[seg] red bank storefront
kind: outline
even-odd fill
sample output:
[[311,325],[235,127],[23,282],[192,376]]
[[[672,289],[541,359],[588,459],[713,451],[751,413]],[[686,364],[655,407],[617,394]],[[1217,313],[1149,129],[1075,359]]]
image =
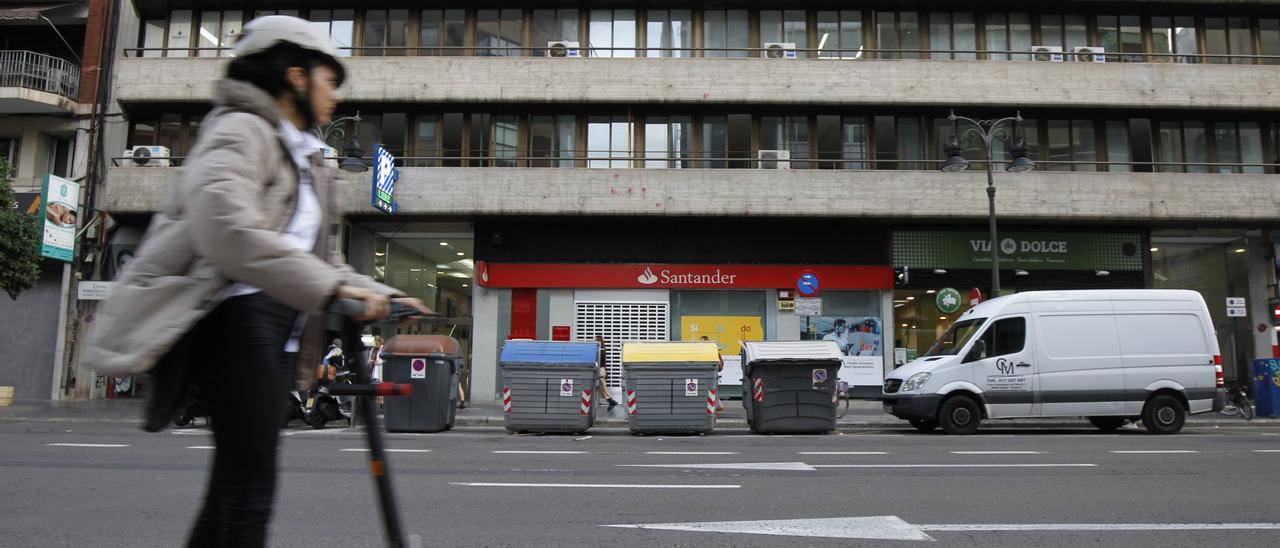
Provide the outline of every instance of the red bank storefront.
[[[878,392],[893,346],[887,327],[892,320],[893,275],[879,230],[848,226],[852,232],[872,238],[869,245],[831,248],[831,226],[800,222],[757,225],[679,220],[662,222],[594,223],[590,226],[495,226],[478,223],[475,283],[497,299],[493,334],[476,330],[476,337],[495,337],[500,341],[518,338],[549,340],[593,340],[599,335],[605,342],[611,389],[617,390],[621,380],[621,344],[630,341],[709,341],[719,344],[724,361],[723,392],[731,396],[740,384],[739,341],[834,340],[847,357],[840,377],[861,393]],[[477,355],[476,368],[486,367],[481,356]],[[810,233],[815,239],[795,238]]]

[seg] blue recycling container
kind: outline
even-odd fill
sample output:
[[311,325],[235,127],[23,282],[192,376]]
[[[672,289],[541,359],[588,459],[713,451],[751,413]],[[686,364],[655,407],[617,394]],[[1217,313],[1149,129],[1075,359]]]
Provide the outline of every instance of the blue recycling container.
[[1253,361],[1254,398],[1256,407],[1256,415],[1262,417],[1276,417],[1280,412],[1280,359],[1258,359]]

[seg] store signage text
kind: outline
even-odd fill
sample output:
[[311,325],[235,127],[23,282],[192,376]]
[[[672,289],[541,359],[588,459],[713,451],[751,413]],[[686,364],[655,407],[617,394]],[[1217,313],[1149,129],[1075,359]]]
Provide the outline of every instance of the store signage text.
[[[1014,231],[1002,233],[995,243],[1002,267],[1032,270],[1084,270],[1141,271],[1143,258],[1142,234],[1121,232],[1061,232]],[[986,232],[903,230],[893,232],[893,266],[926,269],[970,269],[989,268],[991,262],[992,242]]]
[[[1068,241],[1018,241],[1011,238],[1001,240],[1000,251],[1005,254],[1021,253],[1045,253],[1064,254],[1068,253]],[[974,251],[985,252],[990,252],[990,240],[968,240]]]
[[492,263],[477,260],[476,265],[480,285],[487,287],[534,288],[637,288],[760,289],[794,288],[798,276],[805,271],[821,277],[824,290],[882,290],[892,288],[892,268],[884,266],[743,265],[657,264],[590,264]]

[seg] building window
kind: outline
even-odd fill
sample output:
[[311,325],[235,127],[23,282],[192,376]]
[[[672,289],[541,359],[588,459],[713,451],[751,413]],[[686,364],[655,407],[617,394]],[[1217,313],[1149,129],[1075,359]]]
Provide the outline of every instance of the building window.
[[1253,122],[1215,122],[1213,126],[1214,130],[1214,162],[1218,164],[1216,173],[1265,173],[1265,167],[1259,164],[1264,163],[1260,124]]
[[432,114],[416,116],[412,155],[418,159],[406,162],[406,166],[417,167],[438,167],[441,163],[439,157],[441,153],[440,122],[440,116]]
[[364,56],[402,56],[407,53],[405,48],[408,44],[408,10],[366,10],[365,15],[363,42],[364,49],[360,53]]
[[747,57],[749,44],[749,22],[747,10],[707,10],[703,12],[704,22],[703,57]]
[[1028,13],[989,13],[984,16],[985,38],[985,48],[988,52],[987,58],[993,60],[1013,60],[1026,61],[1031,59],[1029,52],[1033,44],[1031,18]]
[[339,56],[351,56],[354,43],[354,10],[310,10],[308,18],[316,28],[330,36],[330,42],[338,51]]
[[1051,120],[1046,121],[1048,158],[1046,170],[1051,171],[1096,171],[1097,150],[1094,122],[1090,120]]
[[630,157],[632,153],[632,124],[627,116],[590,116],[588,120],[587,135],[588,145],[587,156],[588,160],[587,167],[592,168],[627,168],[631,166]]
[[9,166],[9,175],[15,177],[19,175],[18,163],[19,165],[21,137],[16,135],[15,137],[0,137],[0,159],[3,159]]
[[812,167],[805,161],[808,157],[809,143],[808,118],[801,116],[762,116],[760,120],[760,150],[786,150],[790,152],[791,168],[803,169]]
[[544,49],[550,41],[566,41],[579,42],[579,11],[575,9],[560,9],[556,10],[546,9],[533,10],[531,30],[531,45],[535,56],[549,56],[549,50]]
[[523,56],[522,45],[523,11],[519,9],[483,10],[477,10],[475,39],[476,55],[483,56]]
[[861,11],[843,10],[841,11],[819,11],[817,15],[817,36],[820,49],[819,56],[826,58],[858,59],[862,57],[864,48],[862,24],[862,16]]
[[1130,146],[1130,138],[1127,122],[1119,120],[1110,120],[1105,122],[1105,133],[1107,156],[1109,172],[1131,172],[1133,167],[1128,163],[1133,161]]
[[531,117],[530,132],[530,156],[534,158],[531,163],[531,167],[555,167],[570,168],[575,166],[576,146],[576,117],[572,115],[535,115]]
[[644,167],[654,169],[671,168],[675,169],[691,167],[692,118],[688,116],[650,116],[645,119],[645,160]]
[[[807,35],[806,12],[802,10],[762,10],[760,14],[760,40],[762,48],[765,43],[793,43],[799,49],[808,48]],[[810,53],[797,51],[797,57],[808,57]]]
[[169,22],[164,19],[148,19],[142,23],[142,36],[141,47],[145,50],[151,50],[139,52],[139,57],[160,57],[164,56],[165,39],[164,34],[165,25]]
[[242,12],[238,10],[232,11],[204,11],[200,13],[200,20],[197,32],[198,57],[209,57],[230,56],[232,47],[242,27]]
[[617,10],[590,10],[589,41],[592,57],[615,57],[624,58],[635,57],[636,37],[636,29],[635,10],[621,9]]
[[974,13],[929,13],[929,29],[931,57],[936,60],[957,59],[976,59],[977,46]]
[[1185,16],[1173,17],[1163,17],[1157,16],[1151,18],[1153,54],[1169,54],[1150,58],[1154,62],[1200,63],[1198,56],[1200,52],[1197,43],[1197,32],[1194,18]]
[[[1222,18],[1218,17],[1208,17],[1204,19],[1206,53],[1213,55],[1240,55],[1244,56],[1255,55],[1248,19],[1241,17]],[[1255,60],[1248,58],[1234,58],[1221,57],[1211,58],[1207,62],[1221,64],[1253,64]]]
[[917,14],[913,12],[876,12],[876,28],[878,48],[880,52],[878,57],[884,59],[918,59],[920,55],[914,51],[921,48],[919,37],[920,33]]
[[[1114,16],[1105,15],[1096,17],[1097,31],[1100,45],[1106,49],[1108,62],[1145,62],[1146,59],[1140,20],[1139,16],[1134,15]],[[1112,55],[1114,51],[1123,55]]]
[[1259,41],[1262,55],[1273,57],[1260,61],[1264,64],[1273,65],[1280,64],[1280,19],[1273,18],[1269,19],[1259,19]]
[[692,16],[690,10],[648,10],[646,17],[646,35],[647,57],[692,57]]
[[1089,46],[1086,18],[1083,14],[1043,14],[1039,16],[1040,24],[1040,39],[1035,45],[1062,47],[1067,53],[1077,47]]
[[466,10],[458,9],[446,10],[424,10],[421,14],[421,22],[419,32],[419,44],[422,48],[418,50],[419,55],[430,56],[460,56],[464,54],[465,20]]

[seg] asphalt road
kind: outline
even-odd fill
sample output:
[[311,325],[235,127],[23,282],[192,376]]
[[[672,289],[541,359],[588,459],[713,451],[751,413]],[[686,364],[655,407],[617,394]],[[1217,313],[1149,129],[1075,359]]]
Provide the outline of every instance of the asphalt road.
[[[408,532],[421,535],[428,546],[512,546],[614,543],[636,546],[929,546],[1280,546],[1280,516],[1272,505],[1280,480],[1280,429],[1241,427],[1195,427],[1175,436],[1157,437],[1135,429],[1105,435],[1093,430],[987,429],[967,438],[908,430],[850,430],[817,436],[761,436],[731,429],[694,437],[632,436],[621,430],[596,431],[587,436],[509,434],[500,429],[478,428],[435,434],[389,436],[392,472]],[[201,496],[212,439],[200,428],[150,435],[124,424],[0,421],[0,546],[180,546]],[[358,432],[336,429],[316,431],[295,427],[285,431],[282,483],[271,533],[272,546],[382,546],[378,515]]]

